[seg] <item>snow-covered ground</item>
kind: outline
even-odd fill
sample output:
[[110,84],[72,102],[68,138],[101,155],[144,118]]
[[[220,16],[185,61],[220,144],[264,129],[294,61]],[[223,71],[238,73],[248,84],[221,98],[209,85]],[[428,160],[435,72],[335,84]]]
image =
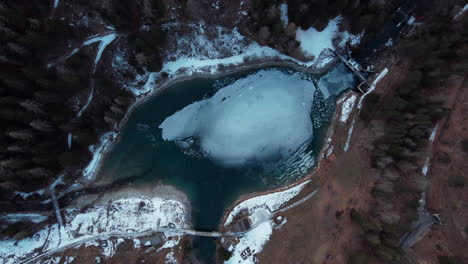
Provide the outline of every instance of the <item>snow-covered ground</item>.
[[[297,35],[297,39],[300,40],[305,52],[312,52],[316,57],[304,62],[283,54],[276,50],[266,46],[261,46],[257,43],[241,35],[236,28],[229,30],[220,26],[209,26],[203,22],[188,24],[190,34],[180,35],[176,32],[170,35],[172,45],[166,50],[163,66],[160,72],[137,74],[133,82],[121,84],[137,96],[154,91],[156,84],[160,81],[159,76],[161,72],[167,73],[170,78],[175,78],[183,74],[190,75],[196,73],[219,73],[221,68],[239,65],[254,61],[280,60],[294,63],[299,66],[312,68],[318,70],[322,69],[334,60],[335,56],[329,49],[333,49],[332,41],[338,38],[338,46],[342,48],[348,40],[353,46],[359,43],[362,35],[352,35],[347,32],[339,32],[338,27],[342,20],[339,16],[331,21],[325,31],[317,32],[312,28]],[[128,62],[124,58],[124,50],[113,59],[113,66],[122,69],[129,68]],[[164,26],[169,30],[179,24],[168,24]],[[141,80],[146,80],[146,85],[141,85]]]
[[243,201],[235,206],[229,213],[224,223],[224,226],[227,226],[232,223],[234,217],[245,211],[250,215],[253,225],[258,224],[261,222],[270,218],[274,212],[278,210],[289,201],[299,194],[306,184],[311,181],[307,180],[290,188],[284,190],[271,193],[254,197]]
[[353,35],[346,32],[339,32],[339,27],[338,27],[342,20],[341,16],[337,18],[330,20],[326,28],[322,31],[318,31],[314,28],[310,28],[305,31],[299,28],[296,32],[296,40],[298,40],[302,49],[306,55],[315,57],[316,59],[319,58],[322,53],[328,49],[334,50],[333,40],[339,38],[341,39],[340,45],[344,45],[348,40],[351,45],[358,45],[362,37],[362,34],[358,35]]
[[224,226],[231,224],[235,216],[239,215],[240,213],[247,212],[252,223],[252,228],[240,238],[236,244],[232,245],[228,249],[232,254],[231,258],[225,262],[226,264],[237,263],[253,264],[256,263],[256,256],[263,248],[268,241],[274,229],[280,228],[286,223],[286,219],[280,216],[276,220],[281,220],[279,226],[271,219],[274,213],[279,211],[285,204],[299,194],[306,184],[311,181],[307,180],[302,183],[291,187],[284,190],[259,196],[254,197],[241,202],[232,209],[224,222]]
[[209,99],[196,102],[188,106],[169,117],[161,124],[163,139],[175,141],[194,136],[198,139],[202,152],[210,159],[226,166],[237,166],[244,165],[250,162],[267,162],[273,159],[287,157],[312,136],[312,123],[310,117],[315,88],[312,82],[304,78],[303,74],[295,73],[288,73],[278,70],[262,70],[221,89]]
[[45,189],[41,189],[31,192],[27,193],[23,192],[15,192],[15,195],[19,195],[20,196],[24,199],[27,199],[33,195],[37,195],[41,196],[44,195]]
[[236,245],[233,245],[228,249],[232,254],[231,258],[224,262],[226,264],[253,264],[257,263],[255,260],[255,254],[258,254],[263,248],[263,247],[268,241],[272,233],[275,223],[271,220],[262,223],[257,226],[248,232],[242,237],[241,237]]
[[[171,226],[175,228],[188,228],[188,216],[190,213],[183,203],[172,199],[142,195],[129,195],[114,199],[103,199],[98,203],[90,206],[85,209],[80,208],[63,210],[64,218],[64,227],[61,232],[57,224],[50,225],[45,227],[30,238],[19,240],[15,240],[11,239],[0,241],[0,262],[6,264],[10,264],[36,256],[41,252],[45,252],[69,245],[76,246],[80,246],[75,242],[87,239],[96,240],[107,240],[109,234],[117,234],[122,233],[121,237],[126,238],[125,233],[132,232],[142,232],[152,230],[156,230],[161,227]],[[164,246],[167,248],[177,245],[177,243],[171,242]],[[103,252],[109,257],[113,251],[105,252],[110,249],[106,247]]]
[[341,99],[344,100],[337,103],[342,103],[341,110],[341,112],[339,120],[344,123],[346,123],[354,107],[357,97],[357,95],[356,94],[352,94],[351,96]]

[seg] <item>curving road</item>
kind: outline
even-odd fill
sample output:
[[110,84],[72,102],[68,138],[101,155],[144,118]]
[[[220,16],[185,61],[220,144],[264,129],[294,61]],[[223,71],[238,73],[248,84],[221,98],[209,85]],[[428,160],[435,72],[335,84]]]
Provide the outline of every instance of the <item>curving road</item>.
[[247,231],[243,232],[225,232],[227,233],[199,231],[188,229],[162,228],[157,229],[140,232],[110,233],[104,233],[96,235],[84,237],[65,245],[57,247],[53,249],[43,252],[38,255],[20,262],[22,264],[29,264],[34,263],[44,258],[63,251],[67,249],[71,248],[90,242],[97,240],[105,240],[109,239],[113,237],[130,238],[137,238],[139,237],[156,235],[158,233],[164,232],[165,234],[176,235],[187,235],[209,237],[219,238],[220,237],[240,237],[244,235]]

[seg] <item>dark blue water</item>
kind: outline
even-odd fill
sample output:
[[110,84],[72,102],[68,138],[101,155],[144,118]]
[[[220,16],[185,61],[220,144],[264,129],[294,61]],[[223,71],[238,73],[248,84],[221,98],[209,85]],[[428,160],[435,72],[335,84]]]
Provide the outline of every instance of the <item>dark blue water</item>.
[[[239,79],[257,71],[255,69],[215,79],[196,79],[176,84],[139,106],[132,114],[122,131],[120,140],[105,158],[100,174],[101,177],[111,177],[115,180],[130,177],[138,177],[134,184],[164,184],[174,186],[187,194],[191,202],[193,227],[198,230],[217,230],[222,215],[226,208],[242,195],[264,190],[286,183],[277,181],[271,174],[267,174],[260,168],[253,167],[235,168],[223,168],[206,159],[184,154],[174,143],[164,141],[161,136],[161,131],[158,127],[164,119],[191,103],[213,95],[218,89]],[[320,113],[322,122],[314,122],[314,138],[310,144],[310,148],[317,152],[321,147],[325,132],[334,109],[335,95],[326,100],[318,94],[314,112]],[[215,244],[211,238],[195,239],[194,247],[200,258],[207,263],[214,263]],[[281,70],[290,72],[291,69],[281,68]]]

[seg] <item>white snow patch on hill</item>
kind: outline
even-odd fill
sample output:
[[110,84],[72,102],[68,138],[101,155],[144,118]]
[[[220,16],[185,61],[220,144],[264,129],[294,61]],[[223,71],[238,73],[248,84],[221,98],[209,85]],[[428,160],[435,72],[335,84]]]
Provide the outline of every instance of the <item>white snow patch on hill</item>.
[[[141,195],[130,197],[107,201],[97,205],[89,206],[83,213],[78,209],[67,209],[64,213],[64,230],[59,238],[59,229],[57,224],[47,226],[29,238],[19,240],[9,239],[0,241],[0,263],[8,264],[12,264],[38,255],[42,248],[42,252],[53,250],[58,247],[63,247],[69,245],[73,245],[80,241],[88,239],[90,241],[102,239],[106,240],[110,234],[121,234],[125,238],[125,233],[132,232],[142,232],[174,224],[174,228],[188,228],[188,222],[187,216],[189,213],[182,202],[171,200],[158,197],[151,197]],[[112,245],[104,253],[111,255]]]
[[255,221],[256,218],[261,219],[265,219],[264,214],[267,214],[268,218],[270,217],[272,213],[280,209],[285,204],[301,192],[301,191],[309,181],[309,180],[284,190],[254,197],[241,202],[232,209],[227,217],[223,226],[227,226],[231,223],[235,216],[239,215],[243,211],[247,211],[252,219],[252,224],[254,225],[259,223],[259,221]]
[[282,3],[280,6],[280,16],[284,27],[287,27],[289,23],[288,12],[288,7],[287,3]]
[[207,157],[226,166],[237,166],[247,164],[252,161],[266,162],[274,158],[285,158],[293,152],[312,136],[312,123],[310,117],[312,103],[315,89],[311,81],[305,80],[300,73],[288,74],[278,70],[262,70],[221,89],[211,98],[193,103],[169,117],[159,126],[162,130],[162,137],[166,140],[176,141],[193,136],[199,139],[201,149]]
[[349,117],[349,116],[353,109],[356,102],[357,96],[354,94],[353,94],[347,98],[345,98],[344,102],[342,102],[341,114],[339,120],[344,123],[346,123]]
[[359,43],[362,35],[352,35],[347,32],[339,32],[338,26],[341,22],[342,18],[338,17],[329,21],[327,26],[324,30],[319,32],[314,28],[310,28],[305,31],[299,28],[296,32],[296,38],[300,43],[301,48],[306,55],[316,57],[314,58],[319,58],[323,51],[327,49],[334,49],[333,40],[337,38],[342,38],[341,44],[345,44],[348,39],[351,43],[351,45],[355,45]]

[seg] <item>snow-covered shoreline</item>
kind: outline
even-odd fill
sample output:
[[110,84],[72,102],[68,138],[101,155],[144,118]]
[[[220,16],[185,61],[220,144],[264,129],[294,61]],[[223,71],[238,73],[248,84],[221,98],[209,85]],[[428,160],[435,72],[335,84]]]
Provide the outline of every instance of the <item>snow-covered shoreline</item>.
[[[93,146],[94,151],[91,151],[93,157],[92,160],[83,171],[86,182],[96,178],[100,171],[101,163],[105,158],[105,155],[111,150],[114,145],[118,144],[121,138],[121,133],[116,133],[116,131],[122,131],[131,115],[137,108],[169,88],[179,83],[199,78],[214,79],[244,71],[273,67],[288,67],[300,72],[310,72],[312,69],[297,64],[292,61],[287,61],[275,59],[267,59],[269,60],[255,61],[251,61],[247,63],[239,65],[234,65],[223,70],[213,73],[206,71],[187,74],[179,74],[165,80],[159,84],[154,84],[154,88],[148,93],[138,97],[136,101],[131,104],[115,130],[105,133],[100,137],[100,141]],[[336,63],[331,63],[327,66],[319,71],[313,71],[313,74],[321,75],[330,70]],[[113,139],[110,141],[103,135],[113,133]],[[92,167],[92,170],[88,169]]]
[[[187,197],[181,192],[169,186],[159,186],[152,188],[142,189],[128,188],[104,195],[97,200],[81,197],[78,203],[63,209],[64,224],[62,228],[56,224],[49,224],[45,226],[31,237],[18,240],[8,239],[0,241],[0,260],[4,263],[14,263],[20,261],[27,263],[37,263],[40,259],[49,257],[68,248],[72,248],[82,245],[91,246],[95,245],[95,241],[106,241],[114,237],[132,239],[143,236],[174,229],[186,229],[190,227],[190,207]],[[172,248],[177,245],[181,235],[169,232],[166,237],[175,237],[175,239],[167,240],[167,245],[163,244],[162,248]],[[108,258],[114,254],[106,247],[102,249],[102,254]],[[140,244],[134,242],[136,246]]]

